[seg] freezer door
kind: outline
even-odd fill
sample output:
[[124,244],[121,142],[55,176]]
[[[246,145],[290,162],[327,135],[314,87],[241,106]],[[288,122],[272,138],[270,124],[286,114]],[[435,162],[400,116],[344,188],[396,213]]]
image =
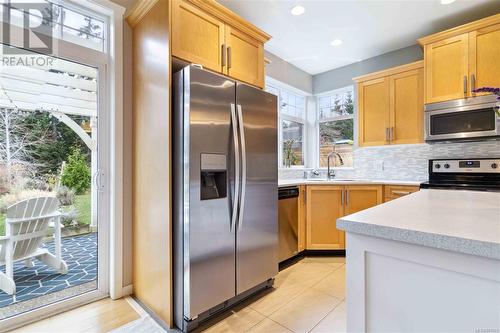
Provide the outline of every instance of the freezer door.
[[235,83],[227,78],[190,66],[185,70],[184,106],[185,120],[190,122],[184,125],[185,170],[188,170],[188,197],[185,201],[184,211],[188,216],[184,222],[184,317],[190,319],[230,298],[235,296],[235,232],[231,230],[232,198],[232,188],[231,184],[233,156],[233,142],[231,120],[231,108],[235,100]]
[[241,164],[241,188],[239,218],[237,228],[236,247],[236,281],[237,293],[243,292],[276,275],[278,271],[278,231],[277,208],[278,193],[277,174],[277,100],[275,96],[250,86],[238,83],[236,91],[236,101],[239,120],[242,159]]

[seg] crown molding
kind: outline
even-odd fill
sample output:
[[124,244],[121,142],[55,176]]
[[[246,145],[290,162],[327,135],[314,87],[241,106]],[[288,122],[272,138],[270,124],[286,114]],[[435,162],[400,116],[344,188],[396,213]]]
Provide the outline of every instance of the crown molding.
[[126,20],[128,23],[132,28],[136,26],[145,15],[153,8],[156,3],[160,1],[161,0],[139,0],[131,10],[129,14],[127,15]]

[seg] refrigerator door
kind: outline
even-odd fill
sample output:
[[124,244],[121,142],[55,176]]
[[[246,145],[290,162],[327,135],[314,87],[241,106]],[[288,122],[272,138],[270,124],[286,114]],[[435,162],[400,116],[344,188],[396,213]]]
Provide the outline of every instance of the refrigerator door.
[[233,208],[230,180],[232,176],[231,166],[234,162],[231,109],[235,100],[235,83],[228,79],[193,66],[184,69],[184,117],[185,121],[184,136],[184,172],[189,175],[185,182],[184,214],[184,315],[188,320],[193,319],[199,314],[235,296],[235,234],[231,226],[232,206]]
[[239,217],[237,226],[236,249],[236,288],[238,294],[247,290],[275,276],[278,272],[278,232],[277,209],[278,192],[277,171],[277,98],[273,95],[247,85],[238,82],[236,92],[236,101],[240,133],[241,159],[241,187]]

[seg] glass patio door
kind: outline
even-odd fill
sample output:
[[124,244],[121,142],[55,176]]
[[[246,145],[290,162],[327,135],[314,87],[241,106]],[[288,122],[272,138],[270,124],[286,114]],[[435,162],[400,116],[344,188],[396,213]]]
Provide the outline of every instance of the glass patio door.
[[[106,118],[101,104],[106,99],[100,83],[105,76],[105,66],[97,64],[93,66],[59,58],[48,57],[21,49],[12,65],[0,65],[0,240],[0,279],[13,282],[15,291],[0,288],[0,321],[25,316],[32,316],[43,308],[54,304],[83,302],[90,297],[96,298],[105,296],[108,292],[107,270],[108,236],[108,226],[103,216],[108,216],[109,202],[103,170],[107,167],[105,151]],[[44,219],[45,215],[54,213],[41,210],[48,198],[56,198],[59,217]],[[15,213],[17,206],[28,211],[33,207],[31,215],[25,212],[26,222]],[[24,63],[28,58],[37,59],[35,65]],[[56,258],[60,252],[60,261],[44,259],[48,256]],[[8,264],[12,265],[12,275],[8,271]]]

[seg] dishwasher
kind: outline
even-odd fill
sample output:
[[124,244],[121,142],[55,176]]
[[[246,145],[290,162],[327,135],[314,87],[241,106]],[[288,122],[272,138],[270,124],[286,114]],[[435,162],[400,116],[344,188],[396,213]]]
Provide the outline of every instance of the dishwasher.
[[279,231],[279,261],[281,262],[294,256],[298,253],[298,205],[299,189],[296,185],[292,187],[285,187],[279,188],[278,194],[278,209]]

